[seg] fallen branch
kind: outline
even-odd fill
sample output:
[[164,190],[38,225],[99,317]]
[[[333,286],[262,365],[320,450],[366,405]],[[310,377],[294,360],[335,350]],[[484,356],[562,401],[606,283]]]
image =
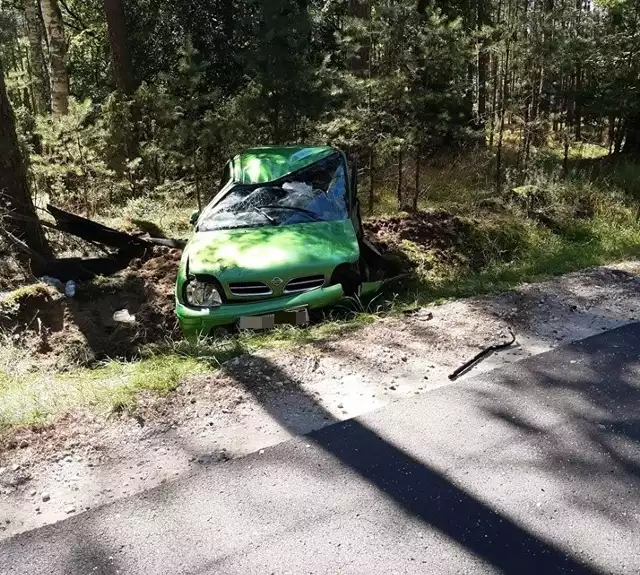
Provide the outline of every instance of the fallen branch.
[[515,342],[516,338],[511,328],[507,328],[512,338],[510,341],[490,346],[480,352],[470,360],[458,368],[451,374],[448,376],[451,381],[453,381],[461,375],[475,366],[475,365],[495,351],[509,347]]
[[110,276],[127,267],[133,258],[126,256],[113,256],[102,258],[67,258],[57,259],[47,263],[43,268],[45,274],[59,279],[64,282],[68,280],[80,280],[80,281],[92,279],[98,276]]
[[183,250],[187,243],[187,241],[178,239],[162,238],[145,238],[146,242],[156,245],[161,246]]
[[67,212],[49,204],[46,210],[56,219],[56,227],[61,230],[81,238],[88,241],[101,243],[111,247],[117,248],[121,251],[141,255],[145,249],[149,247],[150,243],[142,239],[68,212]]
[[41,265],[45,265],[49,262],[45,257],[31,248],[24,242],[8,231],[0,225],[0,235],[4,237],[21,252],[28,256],[31,260],[36,262]]
[[116,248],[121,252],[132,253],[139,255],[151,245],[156,245],[179,249],[183,249],[187,241],[168,238],[143,238],[138,235],[130,234],[114,229],[80,216],[65,211],[48,204],[47,211],[56,219],[56,225],[51,227],[78,237],[92,243],[101,243]]

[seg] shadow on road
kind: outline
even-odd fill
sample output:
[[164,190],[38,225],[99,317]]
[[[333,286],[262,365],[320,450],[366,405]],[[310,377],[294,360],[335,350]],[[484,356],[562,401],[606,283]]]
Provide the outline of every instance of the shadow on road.
[[[467,403],[484,414],[489,426],[513,431],[512,436],[497,436],[490,449],[492,460],[475,463],[494,473],[507,470],[518,475],[540,473],[559,479],[555,485],[572,484],[558,496],[566,499],[571,510],[582,509],[620,524],[632,535],[638,524],[617,514],[624,491],[628,499],[640,488],[640,403],[638,347],[634,342],[640,338],[640,323],[607,333],[607,345],[595,337],[555,351],[552,359],[542,355],[495,376],[485,375],[486,385],[455,384],[467,395]],[[295,388],[295,409],[313,412],[319,421],[336,423],[308,434],[305,440],[312,442],[367,482],[407,514],[444,535],[460,547],[486,563],[491,570],[512,574],[603,574],[608,571],[577,557],[579,550],[556,542],[566,540],[539,522],[525,524],[495,507],[447,476],[441,465],[428,464],[381,436],[360,420],[340,422],[298,381],[293,380],[266,358],[255,356],[251,359],[256,369],[249,372],[231,362],[224,368],[280,425],[294,433],[301,431],[292,410],[263,393],[254,373],[266,374]],[[88,559],[110,575],[112,566],[100,548],[94,548],[91,540],[77,542],[77,557],[69,559],[67,573],[79,573]],[[452,453],[440,452],[439,457],[457,465],[474,464],[473,457],[466,457],[465,447],[453,442]],[[534,445],[535,456],[522,456],[507,447],[515,435]],[[154,499],[174,497],[170,488],[156,491]],[[428,433],[428,422],[416,421],[413,428]],[[196,572],[210,572],[217,563],[213,560]],[[304,457],[289,464],[307,464]],[[597,554],[590,556],[591,561],[600,559]],[[596,536],[606,539],[605,533]]]
[[[528,371],[536,380],[535,386],[509,375],[501,379],[501,386],[476,391],[477,406],[490,418],[534,438],[544,449],[545,457],[527,462],[522,472],[535,472],[550,475],[561,470],[580,484],[580,489],[568,488],[562,495],[568,503],[581,509],[588,509],[616,524],[630,524],[632,514],[620,514],[620,501],[629,498],[630,488],[640,486],[640,368],[636,349],[631,342],[640,338],[640,324],[633,324],[607,333],[607,348],[602,347],[600,339],[588,338],[556,351],[562,354],[561,370],[555,362],[534,361],[529,364]],[[516,459],[506,457],[493,463],[507,467],[520,464]],[[540,425],[540,414],[544,414],[545,425]]]
[[[352,420],[313,432],[306,437],[380,490],[408,513],[436,529],[499,570],[508,573],[601,573],[597,568],[584,563],[568,552],[495,510],[449,480],[441,472],[426,465],[384,439],[359,421]],[[595,474],[609,475],[612,482],[637,482],[640,475],[637,463],[619,453],[611,443],[612,437],[627,443],[623,450],[640,440],[639,419],[629,415],[634,410],[637,414],[639,394],[637,384],[630,382],[624,372],[632,357],[600,353],[597,342],[583,344],[579,342],[567,348],[568,362],[589,362],[589,370],[575,373],[567,379],[562,371],[551,376],[534,367],[537,384],[522,383],[515,377],[508,378],[491,392],[477,398],[478,405],[500,424],[517,427],[525,433],[536,436],[548,434],[525,416],[523,409],[553,409],[560,426],[551,428],[559,435],[548,456],[542,457],[539,464],[549,472],[582,477],[587,480]],[[251,373],[234,371],[231,367],[228,373],[260,401],[273,418],[292,432],[297,431],[282,406],[264,400]],[[296,394],[299,403],[303,397],[307,408],[334,422],[338,421],[298,384]],[[594,483],[593,492],[573,495],[575,505],[594,506],[602,495],[600,484]],[[260,373],[270,373],[276,379],[287,379],[277,366],[262,357],[254,357],[253,361]],[[610,385],[585,384],[584,377],[594,373],[608,373],[615,382]],[[621,340],[613,346],[621,347],[629,336],[629,328],[623,328],[611,335]],[[585,459],[576,458],[576,443],[584,442]],[[495,465],[516,465],[523,462],[499,461]],[[592,460],[594,448],[603,456]],[[565,432],[572,434],[565,443],[562,439]],[[640,337],[640,329],[635,328],[635,337]],[[606,509],[596,508],[599,513],[606,513]],[[532,365],[545,365],[543,360]]]

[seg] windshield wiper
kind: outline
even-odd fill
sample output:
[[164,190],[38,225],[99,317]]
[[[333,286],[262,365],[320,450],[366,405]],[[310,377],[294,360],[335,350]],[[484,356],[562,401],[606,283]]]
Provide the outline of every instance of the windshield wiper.
[[[254,205],[249,206],[261,215],[262,215],[273,224],[276,225],[277,221],[266,213],[261,208]],[[267,207],[269,206],[264,206]]]
[[312,211],[307,209],[293,206],[279,205],[266,205],[262,208],[275,209],[282,209],[294,211],[303,213],[312,217],[316,221],[325,221]]

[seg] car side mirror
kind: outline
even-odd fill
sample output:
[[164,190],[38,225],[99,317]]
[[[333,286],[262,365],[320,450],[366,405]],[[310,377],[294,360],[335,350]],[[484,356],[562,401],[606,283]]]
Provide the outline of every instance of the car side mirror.
[[195,226],[198,220],[200,215],[200,211],[198,209],[191,214],[189,221],[191,226]]

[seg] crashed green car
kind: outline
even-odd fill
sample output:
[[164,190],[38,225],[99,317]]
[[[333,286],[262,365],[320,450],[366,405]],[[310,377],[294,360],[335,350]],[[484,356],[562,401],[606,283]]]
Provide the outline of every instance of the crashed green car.
[[265,328],[281,322],[305,323],[308,318],[307,310],[336,304],[345,296],[375,291],[382,284],[370,280],[370,271],[364,253],[372,248],[364,241],[358,201],[356,195],[356,172],[349,169],[345,153],[330,147],[264,147],[249,150],[231,159],[225,167],[221,189],[204,209],[194,217],[194,232],[183,253],[176,285],[176,313],[186,337],[208,335],[214,327],[232,324],[247,327]]

